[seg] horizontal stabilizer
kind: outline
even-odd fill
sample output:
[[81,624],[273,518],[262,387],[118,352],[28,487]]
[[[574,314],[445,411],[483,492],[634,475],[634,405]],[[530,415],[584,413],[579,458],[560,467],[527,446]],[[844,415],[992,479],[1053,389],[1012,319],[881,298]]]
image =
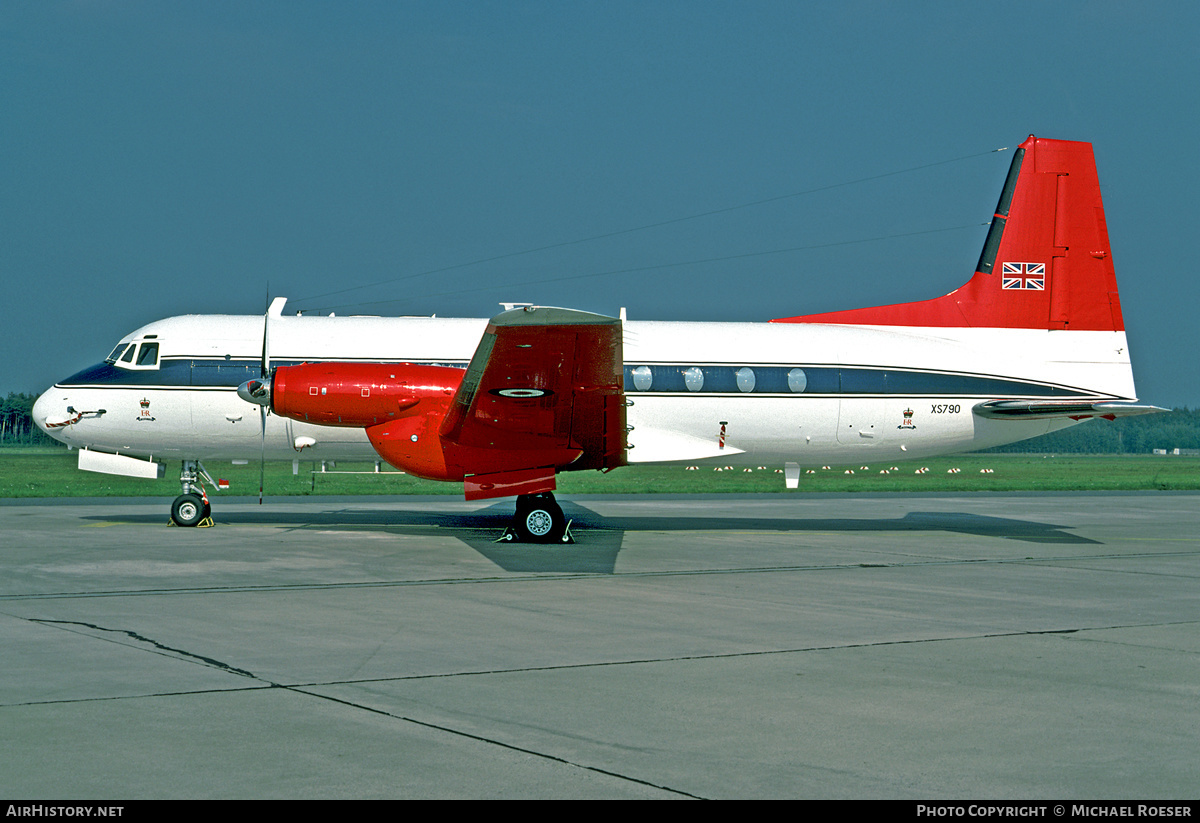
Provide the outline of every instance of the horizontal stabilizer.
[[996,400],[977,404],[972,411],[980,417],[999,419],[1064,419],[1081,420],[1096,417],[1112,420],[1121,417],[1163,412],[1168,410],[1157,406],[1107,401],[1103,402]]

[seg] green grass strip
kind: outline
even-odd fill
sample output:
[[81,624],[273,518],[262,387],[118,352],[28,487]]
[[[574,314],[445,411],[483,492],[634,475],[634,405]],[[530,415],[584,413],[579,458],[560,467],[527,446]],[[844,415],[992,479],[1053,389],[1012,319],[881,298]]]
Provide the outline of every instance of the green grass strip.
[[[1084,456],[973,454],[907,463],[862,463],[851,465],[801,467],[800,492],[938,492],[1121,490],[1200,490],[1200,458],[1171,456]],[[178,461],[167,462],[165,478],[155,481],[78,471],[76,453],[54,448],[0,449],[0,498],[140,496],[170,498],[179,494]],[[570,472],[558,475],[558,489],[560,494],[713,493],[785,492],[782,467],[722,470],[710,463],[691,471],[682,466],[641,465],[625,467],[610,473]],[[401,474],[384,464],[376,475],[373,463],[338,463],[322,474],[319,462],[301,461],[299,474],[293,475],[291,463],[267,463],[265,489],[269,496],[335,495],[462,495],[462,484],[428,481]],[[258,495],[259,469],[256,463],[236,466],[226,462],[205,463],[212,476],[230,480],[229,495]]]

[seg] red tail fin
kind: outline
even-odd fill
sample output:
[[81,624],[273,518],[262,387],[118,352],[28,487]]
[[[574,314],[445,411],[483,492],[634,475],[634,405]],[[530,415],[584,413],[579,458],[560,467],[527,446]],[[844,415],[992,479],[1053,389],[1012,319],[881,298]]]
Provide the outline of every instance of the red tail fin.
[[943,297],[919,302],[777,319],[772,322],[821,323],[901,326],[1057,329],[1120,331],[1124,329],[1094,157],[1091,143],[1038,139],[1031,135],[1015,153],[974,277],[962,287]]

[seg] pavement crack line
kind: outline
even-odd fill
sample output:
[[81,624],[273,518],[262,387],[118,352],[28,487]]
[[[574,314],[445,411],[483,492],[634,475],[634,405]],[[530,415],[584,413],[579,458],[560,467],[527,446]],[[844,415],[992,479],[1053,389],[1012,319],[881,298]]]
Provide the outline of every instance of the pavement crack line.
[[[269,680],[215,660],[168,647],[130,631],[108,629],[83,622],[30,619],[32,623],[63,624],[122,634],[157,647],[156,653],[185,656],[202,664],[253,679],[263,684],[262,688],[272,688],[311,694],[306,689],[335,686],[351,686],[367,684],[494,675],[520,674],[667,663],[748,658],[868,648],[1054,635],[1086,635],[1092,632],[1118,629],[1194,625],[1197,621],[1189,620],[1007,631],[988,633],[885,640],[862,643],[846,643],[774,649],[654,657],[536,666],[527,666],[362,678],[343,678],[335,680],[283,683]],[[137,699],[161,695],[155,693],[106,697],[93,697],[35,701],[28,703],[70,703],[97,700],[114,700]],[[163,694],[203,694],[242,691],[246,689],[201,689]],[[1094,642],[1114,642],[1080,636]],[[337,700],[324,695],[316,694],[326,699]]]
[[[79,621],[75,621],[29,618],[30,622],[61,627],[77,627],[124,636],[141,644],[148,644],[158,653],[173,657],[186,659],[233,674],[258,680],[262,680],[253,673],[230,665],[218,660],[189,652],[185,650],[166,645],[132,630],[114,629]],[[140,648],[134,644],[119,643],[132,648]],[[94,637],[86,632],[76,632],[85,636]],[[67,631],[76,631],[68,628]]]
[[456,736],[499,747],[584,770],[649,787],[692,799],[707,799],[688,792],[648,781],[640,778],[577,762],[555,755],[520,746],[447,726],[426,721],[338,698],[301,688],[284,686],[285,689],[352,708],[376,714]]

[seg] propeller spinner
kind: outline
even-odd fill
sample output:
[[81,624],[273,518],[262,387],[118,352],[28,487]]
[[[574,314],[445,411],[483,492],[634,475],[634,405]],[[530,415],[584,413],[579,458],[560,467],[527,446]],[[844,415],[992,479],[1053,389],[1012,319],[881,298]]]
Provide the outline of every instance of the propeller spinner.
[[248,402],[262,406],[269,406],[271,401],[271,377],[267,376],[261,379],[251,379],[239,385],[237,392],[239,397]]

